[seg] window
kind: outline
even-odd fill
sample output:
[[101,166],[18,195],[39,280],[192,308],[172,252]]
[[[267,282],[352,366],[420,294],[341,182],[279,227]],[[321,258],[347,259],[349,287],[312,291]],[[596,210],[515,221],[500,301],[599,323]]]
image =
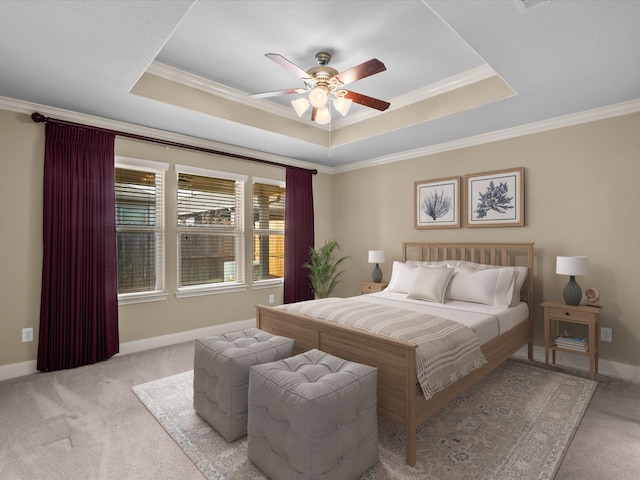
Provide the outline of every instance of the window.
[[284,241],[285,219],[285,186],[284,182],[255,178],[253,187],[253,282],[275,280],[282,281],[284,276]]
[[116,230],[118,287],[119,300],[124,300],[128,297],[152,296],[163,291],[164,287],[163,251],[164,247],[163,200],[164,172],[167,168],[167,164],[120,157],[116,157],[115,174]]
[[178,177],[177,203],[178,231],[178,289],[211,288],[240,284],[244,282],[243,198],[245,176],[177,165]]

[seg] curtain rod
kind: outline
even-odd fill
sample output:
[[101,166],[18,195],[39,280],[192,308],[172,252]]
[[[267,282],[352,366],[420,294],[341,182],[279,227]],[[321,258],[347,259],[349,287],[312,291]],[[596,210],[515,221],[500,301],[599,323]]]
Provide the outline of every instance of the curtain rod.
[[107,133],[111,133],[117,136],[153,143],[211,154],[214,154],[228,157],[285,168],[291,168],[310,172],[315,175],[319,172],[315,169],[307,169],[302,167],[292,166],[280,163],[252,157],[202,147],[166,140],[154,138],[136,134],[86,125],[48,117],[38,112],[34,112],[31,116],[32,120],[37,123],[49,122],[92,130]]

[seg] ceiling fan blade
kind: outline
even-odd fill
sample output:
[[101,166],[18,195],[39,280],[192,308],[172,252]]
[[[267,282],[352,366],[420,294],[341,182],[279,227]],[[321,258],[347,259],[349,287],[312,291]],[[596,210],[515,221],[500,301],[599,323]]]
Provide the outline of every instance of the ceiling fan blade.
[[344,85],[348,84],[375,74],[385,71],[386,67],[382,62],[375,58],[340,73],[335,77]]
[[253,98],[265,98],[282,95],[292,94],[303,93],[308,90],[304,88],[293,88],[291,89],[287,89],[275,91],[266,92],[250,94],[249,96]]
[[391,103],[385,101],[374,98],[358,93],[351,91],[347,91],[345,97],[351,100],[356,103],[372,108],[376,109],[380,111],[384,111],[388,109]]
[[290,71],[303,80],[307,80],[311,79],[310,75],[305,71],[291,62],[281,55],[272,53],[267,53],[269,54],[265,54],[266,57]]
[[318,112],[318,108],[314,107],[312,107],[311,117],[311,121],[315,121],[317,112]]

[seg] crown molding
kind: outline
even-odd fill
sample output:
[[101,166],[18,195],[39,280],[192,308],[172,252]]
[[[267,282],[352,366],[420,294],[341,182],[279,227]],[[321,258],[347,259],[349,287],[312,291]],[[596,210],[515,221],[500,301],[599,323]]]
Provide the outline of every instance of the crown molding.
[[[268,113],[277,115],[322,129],[327,130],[331,129],[335,130],[358,123],[382,114],[383,112],[368,108],[344,117],[339,116],[326,125],[320,125],[307,118],[299,117],[292,108],[265,100],[251,98],[247,93],[208,79],[159,62],[152,62],[146,72],[176,83],[255,108],[259,109]],[[390,100],[391,105],[389,111],[405,107],[413,104],[483,80],[496,75],[495,71],[485,64],[480,66],[415,90]]]
[[511,128],[474,136],[461,139],[402,152],[333,168],[332,173],[336,174],[346,172],[432,155],[449,151],[481,145],[533,134],[620,116],[640,112],[640,99],[630,101],[568,115]]
[[181,70],[171,66],[154,61],[145,72],[148,73],[213,95],[248,106],[262,110],[268,113],[273,114],[300,121],[300,119],[292,108],[270,102],[252,98],[246,93],[200,76]]
[[[401,96],[395,97],[390,100],[391,105],[388,111],[396,110],[422,101],[478,82],[497,75],[493,69],[486,64],[480,66],[415,90]],[[368,109],[339,119],[339,128],[357,123],[382,113],[375,110]]]
[[89,115],[0,96],[0,109],[31,115],[35,111],[68,121],[136,134],[244,155],[308,169],[315,169],[324,174],[337,174],[441,153],[519,137],[639,112],[640,108],[640,99],[630,101],[520,126],[433,145],[337,167],[328,167],[266,153],[178,134]]
[[270,114],[276,115],[323,130],[329,130],[332,122],[334,128],[339,128],[341,119],[335,120],[324,126],[312,121],[309,116],[303,117],[299,117],[292,108],[262,99],[252,98],[245,92],[235,89],[214,81],[176,68],[171,66],[154,61],[145,72],[178,83],[187,87],[197,89],[209,94],[213,95],[254,108],[258,109]]
[[211,149],[239,155],[252,157],[283,164],[308,169],[314,169],[322,173],[332,173],[331,168],[294,159],[236,146],[151,128],[120,121],[112,120],[53,107],[0,96],[0,109],[31,115],[34,111],[59,119],[106,129],[124,132]]

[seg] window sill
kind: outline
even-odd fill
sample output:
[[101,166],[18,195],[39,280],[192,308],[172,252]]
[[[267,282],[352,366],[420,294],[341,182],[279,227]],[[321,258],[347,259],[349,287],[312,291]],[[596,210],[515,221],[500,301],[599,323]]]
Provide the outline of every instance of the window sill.
[[245,291],[249,288],[244,284],[232,284],[228,285],[219,286],[211,287],[213,286],[201,287],[184,287],[176,292],[176,298],[185,298],[208,295],[232,293]]
[[267,280],[257,281],[252,284],[252,288],[255,290],[271,288],[283,287],[284,283],[283,279],[276,279],[272,280]]
[[124,305],[149,302],[162,301],[167,300],[168,294],[164,292],[143,292],[145,293],[140,293],[122,294],[118,295],[118,305]]

